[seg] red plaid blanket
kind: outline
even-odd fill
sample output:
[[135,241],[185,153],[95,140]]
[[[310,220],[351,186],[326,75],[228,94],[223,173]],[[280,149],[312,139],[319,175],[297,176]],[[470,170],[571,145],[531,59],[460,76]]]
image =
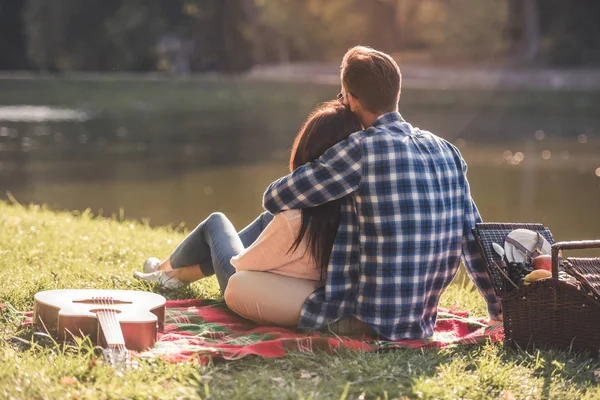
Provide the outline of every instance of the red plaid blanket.
[[[252,322],[239,317],[227,309],[222,300],[189,299],[191,300],[168,300],[164,333],[160,333],[156,345],[151,349],[141,354],[142,357],[160,357],[168,361],[176,362],[192,360],[202,362],[217,358],[235,360],[250,355],[265,357],[284,357],[289,351],[312,352],[319,350],[331,352],[342,348],[360,351],[372,351],[397,348],[441,348],[459,345],[501,340],[503,336],[502,326],[486,327],[483,319],[470,318],[466,312],[440,309],[433,338],[425,340],[411,340],[389,341],[370,339],[363,340],[311,332],[301,332],[274,326],[259,326]],[[26,313],[25,324],[31,324],[31,313]]]
[[442,348],[451,346],[501,340],[503,335],[502,326],[486,327],[482,319],[469,318],[468,313],[439,309],[435,333],[432,339],[421,340],[386,341],[373,339],[364,341],[312,332],[301,332],[274,326],[259,326],[230,312],[221,300],[208,300],[195,299],[168,301],[167,310],[165,333],[161,334],[154,348],[142,354],[144,356],[160,356],[167,360],[178,361],[193,359],[203,361],[213,358],[222,358],[228,360],[239,359],[249,355],[255,355],[263,357],[284,357],[289,351],[312,352],[318,350],[330,352],[342,348],[363,351],[371,351],[395,348],[412,348],[433,347]]

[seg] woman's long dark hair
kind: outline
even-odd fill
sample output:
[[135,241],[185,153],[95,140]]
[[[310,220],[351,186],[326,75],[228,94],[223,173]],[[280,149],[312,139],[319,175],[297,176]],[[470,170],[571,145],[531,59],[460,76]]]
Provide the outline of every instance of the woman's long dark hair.
[[[357,117],[345,106],[340,101],[331,101],[321,105],[311,113],[297,135],[292,148],[290,160],[290,171],[319,158],[332,146],[345,139],[351,134],[362,129]],[[326,278],[328,265],[341,216],[340,209],[342,198],[316,207],[302,209],[301,228],[290,250],[296,250],[306,236],[307,248],[315,262],[320,274],[318,285],[324,286]]]

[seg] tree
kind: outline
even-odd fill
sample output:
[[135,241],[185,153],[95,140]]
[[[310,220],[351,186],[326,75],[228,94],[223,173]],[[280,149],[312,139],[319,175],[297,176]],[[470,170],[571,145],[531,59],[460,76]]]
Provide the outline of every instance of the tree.
[[[438,41],[429,46],[437,57],[453,60],[478,60],[496,58],[504,54],[506,45],[506,36],[508,16],[508,8],[505,1],[491,0],[445,0],[437,3],[443,6],[444,12],[442,19],[443,35],[438,37]],[[436,26],[426,27],[421,28],[436,30]]]
[[369,20],[366,16],[366,12],[373,3],[360,0],[330,0],[326,1],[316,0],[262,0],[257,2],[259,17],[259,43],[267,61],[276,61],[285,62],[297,60],[319,60],[338,59],[343,52],[350,47],[357,44],[370,44],[377,46],[373,39],[369,40],[368,33]]
[[396,18],[396,27],[398,40],[397,43],[400,49],[405,49],[415,45],[415,40],[414,33],[417,29],[416,19],[422,3],[417,0],[396,0],[396,8],[395,12]]
[[598,38],[600,34],[600,3],[596,0],[579,0],[575,2],[567,2],[559,0],[539,0],[539,7],[542,35],[544,43],[543,52],[543,61],[550,64],[565,65],[600,64],[600,42]]
[[396,0],[378,0],[376,1],[371,1],[369,5],[366,9],[367,13],[366,15],[368,20],[373,22],[369,28],[367,37],[367,41],[377,47],[382,51],[391,52],[398,49],[399,45],[399,38],[398,21],[397,17],[399,4]]
[[163,19],[159,0],[128,0],[122,2],[112,15],[108,16],[104,22],[105,37],[111,50],[112,56],[112,66],[107,67],[117,70],[153,70],[156,66],[156,44],[160,33],[164,31],[167,22]]
[[54,8],[49,1],[39,0],[29,0],[25,8],[24,15],[27,37],[28,35],[28,55],[33,64],[43,71],[53,70],[57,69],[56,64],[60,54],[64,48],[62,28],[60,30],[60,23],[62,11],[62,4],[55,4]]
[[254,6],[254,0],[161,0],[162,13],[167,21],[167,25],[163,33],[176,36],[190,44],[193,49],[190,60],[191,71],[219,71],[233,73],[244,71],[250,68],[254,64],[253,20],[256,16],[256,10]]
[[536,61],[540,51],[540,43],[541,37],[538,5],[537,0],[522,0],[522,6],[523,10],[522,14],[523,18],[524,34],[523,36],[524,40],[524,59],[528,64],[532,64]]
[[[0,68],[14,68],[28,64],[41,70],[54,71],[88,70],[93,71],[132,71],[155,70],[159,63],[159,47],[166,42],[179,44],[185,53],[176,64],[187,65],[180,71],[205,71],[212,70],[235,73],[247,70],[255,63],[336,60],[350,47],[361,43],[389,52],[415,49],[429,58],[465,61],[503,58],[508,48],[523,64],[542,63],[555,65],[600,63],[600,0],[577,0],[577,4],[562,0],[213,0],[0,0]],[[27,33],[27,60],[23,49],[23,35],[19,36],[18,31]],[[18,17],[23,12],[23,24]]]
[[600,2],[593,0],[579,0],[575,3],[561,0],[508,0],[510,8],[511,34],[511,40],[513,52],[519,55],[521,62],[528,64],[536,62],[548,65],[579,65],[600,63],[600,43],[597,39],[600,34],[600,26],[597,22],[600,18]]
[[26,49],[26,39],[22,17],[23,10],[25,3],[23,0],[0,0],[0,69],[14,70],[17,69],[25,69],[29,67],[29,62]]
[[156,53],[155,48],[158,36],[166,24],[161,13],[161,0],[104,0],[100,2],[93,0],[28,0],[24,12],[24,17],[28,39],[28,54],[33,64],[43,71],[61,71],[84,70],[95,71],[132,70],[154,70],[156,63]]
[[220,70],[224,72],[240,72],[249,69],[253,64],[253,54],[251,33],[249,29],[249,19],[247,15],[247,6],[241,0],[221,0],[216,3],[215,21],[214,26],[217,42],[217,57]]
[[509,39],[512,50],[517,56],[519,63],[530,65],[537,61],[541,50],[541,30],[539,5],[537,0],[508,0],[509,14]]
[[45,0],[29,0],[24,11],[28,38],[28,54],[33,63],[42,70],[56,70],[60,71],[75,70],[109,70],[114,63],[113,50],[110,42],[106,37],[104,22],[121,5],[119,0],[105,0],[101,2],[90,0],[63,0],[59,1]]

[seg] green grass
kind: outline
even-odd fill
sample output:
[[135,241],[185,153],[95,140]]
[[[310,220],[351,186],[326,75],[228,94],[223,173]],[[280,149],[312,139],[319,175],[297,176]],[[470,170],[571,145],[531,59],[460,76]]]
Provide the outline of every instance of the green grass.
[[[73,398],[135,398],[182,399],[196,397],[216,399],[317,399],[398,398],[447,399],[529,398],[584,399],[600,398],[595,372],[600,369],[600,363],[586,356],[564,352],[542,351],[528,353],[504,348],[502,344],[489,344],[445,350],[398,350],[379,353],[364,353],[341,351],[335,354],[293,354],[281,359],[248,358],[234,362],[218,362],[208,365],[170,364],[159,361],[142,361],[139,369],[122,373],[94,360],[98,359],[87,342],[64,346],[53,345],[46,339],[35,339],[31,330],[19,330],[19,315],[6,309],[0,316],[0,399]],[[132,279],[131,274],[148,255],[166,256],[185,235],[179,229],[167,228],[153,229],[142,223],[122,220],[119,216],[99,219],[86,212],[79,215],[51,212],[42,207],[0,204],[0,302],[8,302],[18,310],[31,309],[34,294],[41,290],[72,287],[156,290]],[[470,286],[453,284],[443,297],[442,306],[456,305],[483,316],[485,306]],[[219,296],[214,277],[179,292],[164,294],[178,298]]]

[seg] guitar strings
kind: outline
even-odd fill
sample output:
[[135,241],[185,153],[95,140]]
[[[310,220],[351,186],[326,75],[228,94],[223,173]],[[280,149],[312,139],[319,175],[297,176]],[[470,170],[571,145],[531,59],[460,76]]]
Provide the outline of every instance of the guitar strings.
[[111,331],[113,343],[113,348],[118,348],[119,344],[116,344],[116,347],[114,342],[117,341],[119,336],[117,331],[118,329],[116,324],[118,323],[116,319],[115,312],[116,311],[109,311],[112,310],[111,303],[112,303],[112,299],[108,297],[104,297],[107,309],[107,316],[109,320],[109,324]]
[[112,322],[112,327],[114,335],[114,339],[119,341],[116,348],[120,350],[124,350],[125,348],[124,343],[124,339],[120,325],[117,317],[117,313],[114,307],[115,305],[114,299],[111,297],[106,297],[108,307],[115,311],[110,311],[110,315]]
[[110,338],[110,334],[109,330],[111,325],[107,323],[106,317],[106,313],[105,309],[106,309],[104,298],[100,296],[96,298],[96,300],[97,304],[101,307],[99,312],[99,316],[101,324],[101,327],[105,337],[106,343],[107,341],[107,346],[111,346],[109,344]]
[[110,343],[114,337],[115,331],[114,333],[114,328],[113,324],[110,319],[110,315],[108,310],[109,308],[109,304],[107,298],[101,296],[96,298],[96,303],[102,307],[99,313],[101,324],[106,341],[109,348],[112,347]]
[[113,326],[115,330],[116,338],[118,338],[119,342],[118,347],[120,350],[124,350],[125,346],[124,345],[124,339],[121,327],[120,328],[120,323],[117,317],[117,312],[115,308],[114,309],[115,305],[114,299],[110,296],[110,303],[113,308],[112,317],[114,322]]
[[[117,311],[115,308],[115,300],[111,297],[98,296],[100,297],[92,297],[93,304],[99,304],[101,308],[97,314],[100,322],[100,325],[109,349],[118,351],[117,355],[109,351],[109,356],[111,364],[115,362],[113,358],[114,356],[118,356],[118,361],[128,363],[129,354],[125,346],[124,338],[117,315]],[[124,354],[124,360],[120,359]],[[112,346],[109,342],[113,342]]]

